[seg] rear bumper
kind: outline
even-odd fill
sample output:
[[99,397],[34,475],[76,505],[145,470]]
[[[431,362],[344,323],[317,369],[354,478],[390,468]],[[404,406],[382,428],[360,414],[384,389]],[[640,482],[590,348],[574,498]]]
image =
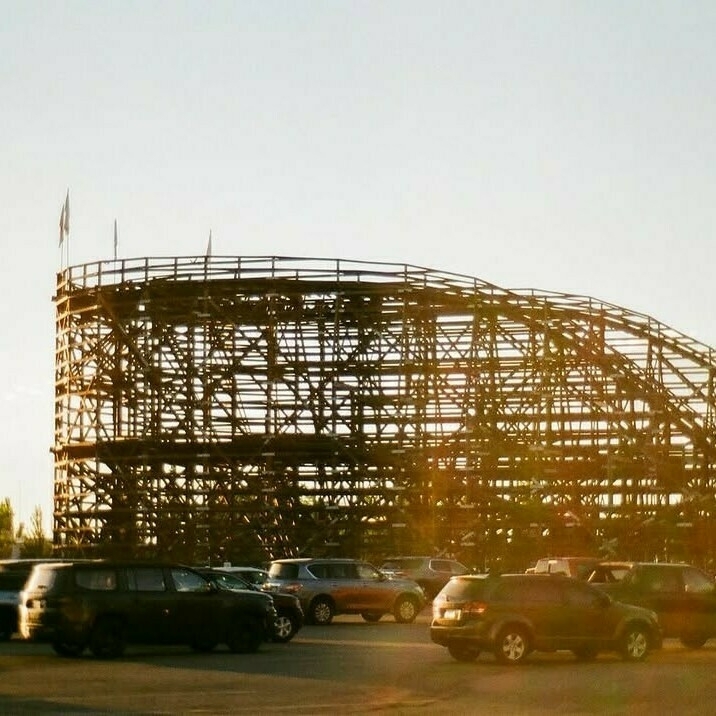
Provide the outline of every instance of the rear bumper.
[[460,643],[469,644],[481,649],[491,648],[492,647],[489,635],[484,632],[483,625],[477,624],[447,626],[433,623],[430,628],[430,637],[433,642],[442,646],[447,646],[451,644]]

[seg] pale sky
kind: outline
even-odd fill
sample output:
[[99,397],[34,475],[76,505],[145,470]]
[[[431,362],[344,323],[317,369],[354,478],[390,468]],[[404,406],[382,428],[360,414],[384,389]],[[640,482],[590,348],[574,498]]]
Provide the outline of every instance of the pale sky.
[[77,264],[113,258],[113,223],[118,221],[120,257],[204,255],[210,230],[214,255],[306,256],[407,263],[470,276],[507,288],[533,288],[590,296],[648,315],[708,345],[716,347],[716,323],[713,319],[716,209],[716,3],[711,0],[524,0],[203,1],[185,0],[0,0],[0,154],[1,328],[0,498],[9,497],[19,520],[28,523],[34,506],[42,507],[48,532],[51,524],[55,315],[52,297],[62,258],[58,246],[60,208],[70,188],[69,263]]

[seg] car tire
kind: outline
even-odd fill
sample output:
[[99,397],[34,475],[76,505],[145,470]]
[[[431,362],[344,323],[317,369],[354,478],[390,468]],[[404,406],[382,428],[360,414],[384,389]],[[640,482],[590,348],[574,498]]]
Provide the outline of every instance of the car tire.
[[643,661],[649,652],[650,644],[650,632],[646,627],[639,625],[632,625],[627,627],[621,639],[620,650],[623,659],[627,661]]
[[56,654],[63,657],[74,658],[79,657],[85,649],[85,645],[61,641],[54,641],[51,645]]
[[418,613],[418,605],[415,599],[410,596],[400,596],[396,601],[394,608],[394,617],[396,622],[405,624],[414,622]]
[[462,662],[467,662],[474,661],[479,656],[480,652],[478,648],[465,644],[449,644],[447,648],[450,655],[456,660]]
[[254,653],[258,651],[262,640],[260,627],[254,621],[238,621],[231,625],[227,640],[227,644],[231,653]]
[[0,614],[0,641],[6,641],[10,639],[15,631],[17,619],[14,614],[10,613]]
[[314,625],[325,626],[331,624],[335,613],[335,610],[332,602],[328,599],[324,597],[318,597],[310,604],[309,613],[311,621]]
[[200,653],[210,653],[217,647],[217,641],[205,636],[200,636],[193,639],[190,644],[191,649]]
[[288,612],[283,611],[278,613],[275,623],[273,641],[279,643],[287,643],[294,637],[298,630],[298,626],[294,617]]
[[361,614],[363,619],[367,622],[374,623],[378,622],[381,619],[382,615],[381,613],[369,613],[365,612]]
[[501,663],[505,664],[516,665],[523,663],[526,659],[531,650],[529,636],[526,630],[522,627],[518,625],[508,625],[500,630],[495,641],[495,647],[494,651],[496,659]]
[[125,638],[123,625],[118,619],[112,618],[103,618],[97,621],[90,635],[89,646],[92,653],[95,657],[105,659],[111,659],[120,657],[124,653],[125,645]]
[[688,634],[683,634],[680,639],[681,643],[687,648],[692,649],[699,649],[704,646],[704,645],[709,638],[701,634],[695,633],[690,633]]

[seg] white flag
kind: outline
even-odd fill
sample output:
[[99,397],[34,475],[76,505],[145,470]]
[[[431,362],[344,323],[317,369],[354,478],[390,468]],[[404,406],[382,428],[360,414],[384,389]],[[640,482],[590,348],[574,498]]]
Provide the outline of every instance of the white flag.
[[114,223],[114,257],[115,261],[117,259],[118,237],[117,221],[115,218]]
[[210,257],[212,254],[212,233],[210,229],[210,231],[206,249],[206,257]]
[[59,246],[62,247],[65,231],[64,226],[65,228],[65,206],[64,202],[61,209],[61,213],[59,223]]
[[65,235],[69,235],[70,227],[70,213],[69,192],[69,188],[67,191],[66,199],[64,207],[64,229]]
[[70,224],[70,215],[69,192],[68,188],[66,198],[61,211],[60,222],[60,232],[59,245],[62,246],[65,237],[69,236]]

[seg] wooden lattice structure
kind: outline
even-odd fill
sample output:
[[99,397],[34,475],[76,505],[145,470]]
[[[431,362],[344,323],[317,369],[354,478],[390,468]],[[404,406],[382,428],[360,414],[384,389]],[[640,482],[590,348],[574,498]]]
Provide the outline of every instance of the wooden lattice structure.
[[163,555],[191,561],[248,561],[284,555],[333,553],[377,558],[389,552],[452,553],[479,567],[499,558],[521,566],[549,552],[604,552],[632,558],[683,557],[706,562],[716,554],[714,485],[716,480],[715,351],[652,318],[590,298],[537,291],[507,290],[473,278],[412,266],[339,260],[267,257],[176,257],[121,260],[66,267],[57,280],[54,543],[65,554]]

